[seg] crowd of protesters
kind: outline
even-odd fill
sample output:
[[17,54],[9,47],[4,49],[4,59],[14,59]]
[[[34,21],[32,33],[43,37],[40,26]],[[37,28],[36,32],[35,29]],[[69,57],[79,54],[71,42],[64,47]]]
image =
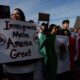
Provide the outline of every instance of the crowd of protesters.
[[[62,79],[58,79],[64,74],[57,76],[57,67],[58,59],[57,55],[55,51],[55,47],[53,41],[54,43],[56,35],[61,35],[70,37],[71,36],[71,32],[80,33],[80,29],[74,28],[70,30],[69,27],[69,25],[70,21],[68,20],[63,20],[62,23],[62,27],[58,25],[54,24],[50,24],[49,27],[46,23],[42,23],[40,27],[38,28],[39,34],[38,32],[39,47],[40,53],[44,58],[45,59],[35,60],[20,61],[18,62],[3,64],[2,66],[2,63],[0,66],[0,78],[1,78],[0,80],[2,79],[1,75],[2,76],[3,69],[2,69],[3,67],[2,67],[4,64],[4,70],[5,70],[6,74],[7,74],[8,80],[57,80],[57,79],[61,80],[65,80],[62,78]],[[22,10],[18,8],[16,8],[11,15],[11,19],[13,20],[26,21],[25,18],[25,16]],[[32,19],[31,21],[28,21],[32,23],[33,23]],[[38,74],[39,76],[39,77],[37,76]],[[56,77],[60,77],[58,78]]]
[[52,24],[48,27],[50,28],[48,28],[47,24],[43,23],[42,24],[39,31],[40,31],[39,36],[40,53],[43,55],[44,55],[45,59],[45,79],[48,80],[56,80],[57,78],[57,68],[58,60],[57,53],[55,51],[54,43],[56,35],[60,35],[69,36],[71,35],[70,31],[68,30],[69,24],[69,20],[65,20],[62,22],[63,28],[62,30],[61,27],[54,24]]
[[[70,21],[68,20],[63,20],[62,23],[62,27],[55,24],[50,24],[50,26],[46,26],[48,25],[44,23],[42,23],[42,24],[39,31],[40,31],[39,35],[40,49],[40,53],[45,56],[45,63],[46,61],[45,66],[45,79],[48,80],[65,80],[63,79],[68,80],[77,80],[74,73],[75,71],[75,67],[76,65],[74,59],[76,52],[76,42],[77,36],[73,36],[75,37],[75,39],[71,37],[72,35],[72,33],[76,33],[80,35],[80,29],[78,28],[71,28],[70,30],[69,25]],[[53,42],[55,41],[55,37],[56,35],[67,36],[68,36],[69,40],[69,48],[70,62],[71,63],[70,66],[70,72],[66,72],[62,74],[58,75],[57,74],[57,66],[58,60],[55,50],[54,44]],[[43,27],[44,25],[44,29]],[[80,61],[79,59],[78,61]],[[47,27],[47,30],[46,28]]]

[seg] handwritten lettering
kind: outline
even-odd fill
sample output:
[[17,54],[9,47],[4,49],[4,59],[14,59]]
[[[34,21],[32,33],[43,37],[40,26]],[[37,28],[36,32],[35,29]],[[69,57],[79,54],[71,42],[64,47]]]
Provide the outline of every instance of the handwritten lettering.
[[22,57],[31,56],[31,50],[30,49],[26,52],[19,52],[15,49],[13,49],[12,51],[11,49],[10,56],[13,60],[14,59]]
[[22,41],[14,41],[14,42],[10,39],[12,38],[9,38],[7,44],[7,49],[11,46],[15,48],[18,47],[19,47],[32,46],[32,44],[33,46],[32,41],[27,41],[27,40],[20,42]]
[[32,26],[28,26],[20,24],[10,24],[10,21],[5,21],[6,26],[5,26],[4,30],[17,29],[21,30],[26,31],[26,29],[31,30],[36,30],[36,27],[31,25]]
[[30,38],[29,34],[22,32],[23,33],[16,31],[18,32],[14,32],[14,30],[12,35],[14,35],[11,37],[15,38],[14,37],[18,38],[16,37],[21,38],[25,38],[23,37],[27,38]]

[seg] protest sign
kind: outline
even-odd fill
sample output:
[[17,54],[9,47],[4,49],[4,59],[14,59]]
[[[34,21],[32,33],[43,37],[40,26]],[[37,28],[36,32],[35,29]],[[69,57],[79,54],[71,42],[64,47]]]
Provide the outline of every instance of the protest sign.
[[41,55],[39,53],[37,41],[37,31],[36,26],[38,26],[34,23],[25,22],[12,20],[6,19],[0,19],[0,63],[12,62],[17,61],[25,60],[34,59],[41,58]]

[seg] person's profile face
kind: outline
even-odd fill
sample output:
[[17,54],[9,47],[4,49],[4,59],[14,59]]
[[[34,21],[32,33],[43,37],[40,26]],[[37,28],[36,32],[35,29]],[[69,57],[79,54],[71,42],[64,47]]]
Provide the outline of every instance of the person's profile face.
[[45,29],[45,26],[41,26],[41,28],[44,32]]
[[56,33],[56,26],[54,26],[51,32],[51,33],[55,34],[53,33]]
[[78,30],[76,29],[74,29],[74,32],[78,32]]
[[69,25],[69,23],[64,23],[63,26],[64,29],[68,29]]
[[19,11],[18,10],[14,10],[12,13],[11,18],[13,20],[21,20],[21,16]]

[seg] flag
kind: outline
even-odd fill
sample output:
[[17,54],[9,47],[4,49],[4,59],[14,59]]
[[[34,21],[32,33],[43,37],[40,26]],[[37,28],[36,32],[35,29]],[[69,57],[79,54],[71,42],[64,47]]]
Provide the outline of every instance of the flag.
[[49,35],[48,35],[46,43],[46,53],[47,57],[46,68],[46,80],[56,80],[57,70],[57,66],[58,60],[57,55],[55,51],[54,43],[56,38],[56,35],[55,34],[51,34]]
[[74,58],[76,54],[76,39],[73,37],[69,37],[69,48],[70,60],[70,70],[73,71],[74,71],[75,67]]
[[47,37],[44,33],[40,33],[38,34],[39,44],[39,49],[40,53],[45,59],[44,63],[46,64],[47,57],[46,56],[46,51],[45,46]]
[[40,54],[42,55],[44,59],[44,64],[42,60],[43,60],[43,59],[36,61],[35,65],[36,65],[34,74],[33,79],[36,80],[44,80],[43,71],[43,65],[46,64],[46,58],[47,60],[46,54],[45,43],[47,38],[45,34],[43,33],[38,33],[38,42]]
[[55,44],[55,48],[58,58],[58,63],[57,70],[57,74],[60,74],[65,72],[70,71],[70,60],[68,47],[69,45],[69,41],[68,36],[63,36],[57,35],[56,37]]
[[[71,44],[75,46],[75,50],[74,50],[75,52],[74,55],[75,53],[74,60],[75,61],[79,60],[78,59],[78,40],[79,34],[75,32],[71,32],[71,38],[75,38],[74,39]],[[74,42],[74,40],[75,40],[75,41]]]
[[37,36],[39,36],[39,40],[40,52],[43,56],[45,56],[46,61],[45,68],[45,74],[46,80],[56,80],[57,70],[57,65],[58,62],[57,58],[58,60],[57,55],[55,51],[54,43],[55,41],[56,35],[52,34],[48,35],[47,36],[42,33],[41,33]]
[[80,62],[80,35],[78,38],[78,59]]

